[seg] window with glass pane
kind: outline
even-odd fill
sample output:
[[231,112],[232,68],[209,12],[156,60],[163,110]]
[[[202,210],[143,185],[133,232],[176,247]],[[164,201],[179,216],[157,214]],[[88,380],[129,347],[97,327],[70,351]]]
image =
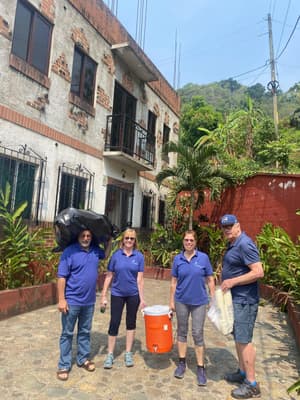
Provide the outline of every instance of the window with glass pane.
[[165,226],[165,217],[166,219],[165,210],[165,201],[161,200],[159,200],[159,204],[158,217],[158,224]]
[[0,189],[4,191],[7,181],[10,185],[11,190],[10,195],[10,210],[12,211],[16,209],[23,203],[27,200],[27,207],[24,212],[22,216],[25,218],[30,218],[32,207],[34,188],[36,166],[22,161],[13,159],[6,157],[0,156]]
[[141,227],[144,228],[151,228],[151,197],[149,196],[145,196],[144,194],[142,202],[142,212]]
[[163,130],[163,145],[169,142],[169,140],[170,128],[166,125],[164,123]]
[[74,53],[72,73],[71,92],[75,94],[88,103],[92,105],[94,101],[95,81],[96,72],[97,64],[88,56],[84,53],[77,47],[75,47]]
[[117,226],[122,230],[129,226],[131,226],[132,222],[133,196],[133,191],[129,190],[113,185],[108,185],[107,188],[105,213],[113,224]]
[[[163,145],[164,145],[169,142],[170,128],[166,125],[164,123],[163,128]],[[162,156],[162,160],[169,162],[169,159],[168,154],[163,153]]]
[[61,178],[60,192],[59,203],[59,208],[58,212],[66,208],[71,207],[82,209],[85,207],[86,190],[87,184],[87,180],[84,178],[64,173],[62,173]]
[[80,94],[80,85],[81,71],[83,68],[83,57],[82,53],[80,53],[75,49],[73,62],[72,77],[71,88],[71,92],[79,96]]
[[50,46],[52,31],[52,25],[36,10],[26,1],[22,0],[19,0],[17,6],[15,20],[12,48],[12,53],[21,58],[44,74],[48,73]]
[[147,144],[152,145],[156,144],[155,143],[155,138],[156,124],[156,120],[157,118],[155,114],[150,111],[148,113],[148,125],[147,129],[148,131],[147,140]]

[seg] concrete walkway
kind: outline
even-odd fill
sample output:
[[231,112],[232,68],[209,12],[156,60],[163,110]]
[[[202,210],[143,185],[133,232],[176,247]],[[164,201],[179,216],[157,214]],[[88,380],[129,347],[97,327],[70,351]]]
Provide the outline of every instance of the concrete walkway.
[[[177,359],[176,345],[170,353],[156,354],[148,352],[145,346],[145,332],[143,316],[139,313],[136,339],[134,347],[135,367],[126,369],[123,361],[125,338],[124,322],[121,328],[116,350],[116,360],[112,370],[103,370],[102,365],[105,358],[109,310],[104,314],[99,313],[99,298],[94,319],[92,335],[92,353],[97,369],[92,373],[87,372],[74,365],[67,382],[57,381],[56,374],[58,355],[58,341],[60,333],[60,316],[55,306],[51,306],[5,320],[0,322],[0,378],[1,398],[7,400],[13,399],[28,400],[64,399],[73,400],[152,400],[156,399],[185,400],[230,400],[230,391],[235,387],[223,381],[223,376],[226,371],[237,368],[233,340],[218,333],[207,319],[205,328],[206,348],[206,360],[208,383],[206,387],[198,387],[196,383],[196,363],[190,334],[187,362],[189,367],[183,380],[172,378]],[[299,377],[300,359],[292,332],[289,327],[284,314],[267,303],[260,308],[255,331],[254,341],[257,348],[257,377],[261,385],[262,399],[275,400],[290,399],[285,390]],[[147,305],[168,304],[169,292],[169,282],[146,279],[145,286],[145,296]]]

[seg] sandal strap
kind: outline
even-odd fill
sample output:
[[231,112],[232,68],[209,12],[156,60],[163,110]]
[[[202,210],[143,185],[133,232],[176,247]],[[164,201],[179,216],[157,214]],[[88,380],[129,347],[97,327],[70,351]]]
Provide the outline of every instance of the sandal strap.
[[95,370],[95,364],[94,362],[90,360],[86,360],[82,365],[79,366],[91,372]]

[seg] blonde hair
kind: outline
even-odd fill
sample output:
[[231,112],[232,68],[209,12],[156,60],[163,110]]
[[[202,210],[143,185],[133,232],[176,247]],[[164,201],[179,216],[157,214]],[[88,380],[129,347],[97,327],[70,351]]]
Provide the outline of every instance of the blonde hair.
[[134,249],[138,249],[138,244],[136,232],[135,230],[131,228],[127,228],[122,234],[120,242],[120,248],[123,248],[124,244],[124,238],[128,236],[133,235],[135,236],[134,246]]

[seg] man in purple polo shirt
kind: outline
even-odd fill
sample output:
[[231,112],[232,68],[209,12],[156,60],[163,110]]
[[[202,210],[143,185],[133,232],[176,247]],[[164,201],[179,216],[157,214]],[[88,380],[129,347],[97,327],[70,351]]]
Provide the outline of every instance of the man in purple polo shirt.
[[236,215],[226,214],[221,219],[220,223],[225,237],[228,241],[228,246],[223,259],[222,274],[222,282],[221,287],[223,291],[231,289],[234,313],[234,323],[233,332],[239,364],[239,369],[235,372],[226,374],[225,379],[229,382],[238,383],[241,385],[231,392],[232,397],[238,399],[244,399],[257,398],[261,396],[259,385],[256,381],[255,374],[255,361],[256,353],[252,341],[253,332],[258,309],[259,298],[258,285],[258,279],[263,277],[264,273],[258,250],[252,239],[247,236],[241,229]]
[[57,273],[58,309],[61,313],[62,327],[62,332],[60,338],[60,356],[58,365],[57,378],[64,381],[68,379],[72,358],[72,346],[73,334],[76,322],[78,321],[77,340],[77,355],[76,359],[78,367],[81,367],[90,372],[95,371],[95,366],[93,362],[89,360],[90,352],[90,334],[96,299],[96,288],[98,273],[99,260],[105,258],[110,246],[106,246],[106,252],[92,242],[92,234],[90,230],[83,230],[78,237],[78,242],[70,245],[65,249],[61,256]]

